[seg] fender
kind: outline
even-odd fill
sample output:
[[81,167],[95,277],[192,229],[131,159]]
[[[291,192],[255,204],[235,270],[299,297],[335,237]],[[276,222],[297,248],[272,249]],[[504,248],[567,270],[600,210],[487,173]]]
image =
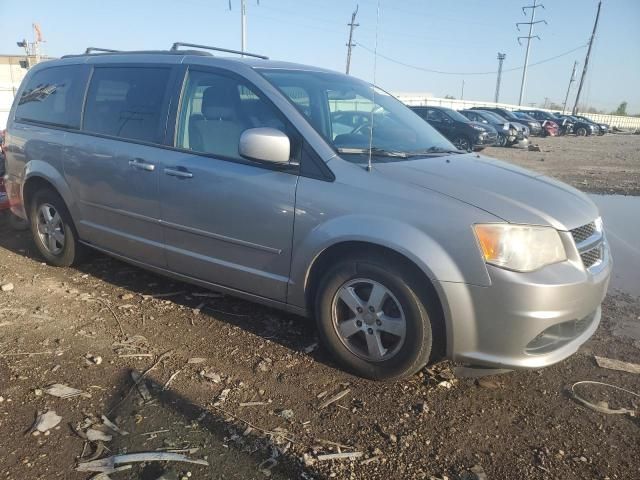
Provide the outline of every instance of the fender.
[[[298,306],[305,306],[305,287],[312,264],[324,250],[336,244],[352,241],[359,241],[388,248],[404,256],[414,263],[431,281],[436,289],[439,290],[439,281],[452,282],[486,284],[490,282],[486,268],[479,268],[473,279],[466,277],[456,262],[437,241],[416,227],[400,221],[363,214],[355,214],[338,217],[319,225],[302,238],[295,239],[288,296],[288,302]],[[468,275],[468,265],[466,269]]]

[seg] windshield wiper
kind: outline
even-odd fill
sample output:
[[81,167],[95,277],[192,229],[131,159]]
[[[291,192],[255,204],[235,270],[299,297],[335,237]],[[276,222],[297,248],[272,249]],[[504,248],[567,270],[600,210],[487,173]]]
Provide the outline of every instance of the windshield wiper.
[[393,157],[402,158],[408,158],[409,154],[405,152],[399,151],[387,150],[379,147],[365,148],[339,147],[341,148],[337,148],[338,153],[347,154],[365,154],[369,155],[370,150],[372,155],[379,156]]
[[432,146],[425,150],[408,152],[408,155],[412,156],[416,156],[432,154],[463,154],[467,152],[463,150],[453,149],[449,149],[440,147]]

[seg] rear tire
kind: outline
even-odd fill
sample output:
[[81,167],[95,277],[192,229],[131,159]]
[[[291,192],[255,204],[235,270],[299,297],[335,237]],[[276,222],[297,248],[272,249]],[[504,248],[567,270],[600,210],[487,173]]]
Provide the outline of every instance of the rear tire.
[[322,278],[316,295],[315,314],[320,338],[332,357],[351,372],[363,377],[376,380],[395,380],[415,373],[429,361],[432,347],[432,327],[428,311],[433,311],[430,305],[423,304],[418,294],[420,285],[411,269],[377,255],[361,254],[340,261],[328,270]]
[[508,141],[506,136],[502,134],[499,134],[498,137],[497,146],[502,147],[506,147]]
[[78,262],[84,252],[84,248],[79,243],[77,233],[70,214],[62,198],[54,191],[50,189],[43,189],[36,192],[30,204],[29,220],[34,241],[39,252],[50,265],[61,267],[68,267]]

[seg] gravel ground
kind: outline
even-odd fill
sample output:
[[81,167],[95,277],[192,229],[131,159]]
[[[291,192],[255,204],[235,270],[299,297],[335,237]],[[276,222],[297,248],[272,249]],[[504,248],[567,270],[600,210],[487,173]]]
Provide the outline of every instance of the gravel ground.
[[[164,472],[170,478],[237,479],[293,478],[424,479],[487,479],[640,479],[640,422],[630,415],[605,415],[578,405],[568,391],[573,382],[594,379],[638,392],[638,375],[597,367],[594,354],[640,364],[640,339],[627,336],[640,319],[640,301],[622,294],[605,298],[602,325],[594,337],[566,362],[540,371],[518,372],[476,380],[456,377],[455,365],[446,362],[428,367],[414,377],[395,383],[375,383],[349,375],[336,367],[317,344],[313,324],[300,318],[225,296],[211,297],[198,288],[173,282],[98,254],[75,269],[57,269],[42,264],[27,233],[15,233],[0,225],[0,285],[13,284],[13,290],[0,292],[0,464],[0,474],[7,479],[86,479],[93,475],[74,471],[78,461],[105,447],[101,455],[138,452],[175,451],[210,462],[208,467],[183,463],[146,463],[111,477],[155,480]],[[579,186],[583,178],[607,191],[618,188],[618,173],[607,173],[606,179],[580,172],[594,172],[594,166],[578,165],[579,154],[560,159],[568,144],[617,145],[620,149],[612,160],[637,173],[640,138],[612,136],[601,138],[556,138],[539,140],[546,162],[536,160],[541,153],[492,149],[486,153],[496,156],[512,155],[516,163],[554,174]],[[592,401],[607,401],[611,408],[624,407],[639,410],[638,398],[598,387],[582,388],[581,393]],[[29,432],[37,414],[53,410],[63,419],[46,434]],[[86,395],[60,399],[46,393],[46,386],[58,383],[81,389]],[[113,436],[111,441],[89,442],[82,438],[90,425]],[[149,397],[146,402],[131,381],[131,372],[144,373]],[[100,424],[103,414],[130,434],[121,436]],[[356,452],[355,459],[325,460],[321,455]],[[620,177],[631,193],[639,184],[628,172]],[[634,169],[618,157],[624,150],[636,160]],[[345,396],[323,408],[322,403],[345,391]],[[573,168],[549,169],[560,162],[573,162]]]
[[541,173],[555,177],[581,190],[593,193],[610,193],[630,195],[640,195],[640,135],[609,134],[604,136],[577,137],[571,136],[539,138],[534,136],[530,143],[540,145],[541,153],[519,149],[490,147],[482,151],[485,155],[508,161]]

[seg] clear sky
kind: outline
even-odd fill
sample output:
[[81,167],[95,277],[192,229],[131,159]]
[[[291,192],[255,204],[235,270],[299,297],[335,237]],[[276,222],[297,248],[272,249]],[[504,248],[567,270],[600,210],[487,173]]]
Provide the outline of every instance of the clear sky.
[[[54,56],[80,52],[89,45],[118,49],[148,49],[167,48],[175,41],[209,44],[231,48],[240,47],[239,0],[231,0],[232,10],[228,10],[228,0],[102,0],[33,0],[21,3],[0,0],[0,53],[21,53],[15,42],[25,37],[32,39],[31,22],[39,22],[45,39],[44,53]],[[497,51],[506,53],[505,69],[522,67],[525,49],[517,41],[516,22],[526,21],[520,8],[534,0],[380,0],[378,52],[397,61],[425,69],[453,72],[494,72],[497,68]],[[259,0],[248,0],[248,49],[278,59],[311,64],[344,72],[348,26],[351,13],[359,3],[355,40],[363,44],[353,50],[352,75],[373,81],[373,55],[364,48],[374,48],[376,27],[376,0]],[[604,0],[598,32],[582,97],[585,103],[600,109],[614,110],[621,101],[628,101],[628,113],[640,113],[640,0]],[[538,9],[538,18],[547,19],[548,25],[538,24],[535,30],[542,40],[532,40],[531,63],[550,58],[586,44],[590,35],[598,0],[543,0],[546,9]],[[430,92],[437,96],[452,95],[459,99],[464,78],[464,99],[493,100],[497,75],[443,75],[406,67],[378,56],[376,83],[388,90],[398,92]],[[586,47],[543,64],[530,67],[524,101],[541,104],[546,98],[562,104],[574,59],[579,61],[581,73]],[[517,103],[521,70],[503,73],[501,102]],[[572,88],[571,103],[577,88],[577,81]]]

